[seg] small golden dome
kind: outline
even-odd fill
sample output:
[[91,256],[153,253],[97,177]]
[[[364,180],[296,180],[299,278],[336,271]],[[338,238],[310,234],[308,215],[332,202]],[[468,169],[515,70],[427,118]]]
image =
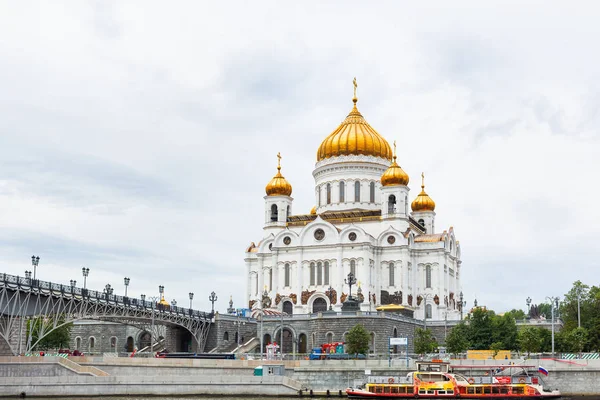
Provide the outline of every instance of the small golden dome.
[[165,300],[164,296],[164,294],[159,302],[159,304],[160,304],[164,306],[168,306],[171,304]]
[[316,215],[317,213],[316,211],[317,209],[315,205],[311,210],[310,213],[312,215]]
[[265,189],[267,196],[279,196],[281,195],[286,196],[290,196],[292,192],[292,187],[290,183],[282,176],[280,172],[281,168],[280,163],[281,158],[280,153],[277,154],[278,160],[277,173],[267,185]]
[[396,162],[397,157],[396,154],[396,143],[394,140],[394,154],[393,161],[389,168],[385,171],[381,178],[382,186],[390,186],[401,185],[406,186],[409,182],[409,177],[406,173]]
[[435,211],[435,203],[424,190],[424,175],[422,172],[422,186],[421,184],[422,191],[417,197],[411,204],[412,211],[414,212]]
[[353,79],[354,87],[353,108],[346,118],[321,144],[317,152],[317,161],[332,157],[344,155],[369,155],[383,158],[388,160],[392,160],[392,152],[389,143],[374,129],[370,126],[356,107],[357,100],[356,93],[356,78]]

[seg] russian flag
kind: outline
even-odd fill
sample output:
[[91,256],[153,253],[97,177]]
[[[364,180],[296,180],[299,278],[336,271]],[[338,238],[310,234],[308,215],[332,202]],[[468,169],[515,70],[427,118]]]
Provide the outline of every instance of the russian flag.
[[538,371],[542,374],[546,376],[548,376],[548,374],[549,374],[547,370],[541,366],[539,366]]

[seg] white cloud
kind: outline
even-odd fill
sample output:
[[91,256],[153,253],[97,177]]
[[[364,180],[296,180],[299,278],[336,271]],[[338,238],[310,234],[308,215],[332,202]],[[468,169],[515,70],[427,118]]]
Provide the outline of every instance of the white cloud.
[[562,295],[577,278],[592,285],[599,254],[592,241],[600,221],[594,172],[598,171],[600,113],[597,39],[599,8],[593,3],[566,6],[544,2],[460,2],[404,6],[395,2],[259,3],[200,3],[104,2],[39,4],[5,3],[0,6],[0,177],[0,270],[21,275],[31,254],[41,255],[39,277],[64,282],[77,277],[83,264],[92,268],[89,287],[122,286],[122,275],[131,277],[130,294],[151,293],[164,283],[168,296],[186,304],[188,291],[196,292],[195,306],[209,308],[208,295],[214,289],[219,295],[218,309],[224,311],[231,293],[237,307],[242,305],[245,291],[243,253],[246,244],[261,238],[264,186],[275,173],[276,152],[283,152],[283,173],[294,186],[295,213],[308,212],[314,203],[312,172],[319,142],[337,126],[351,108],[351,77],[359,77],[359,107],[370,123],[390,141],[398,140],[400,163],[411,177],[412,195],[418,193],[420,172],[425,170],[427,190],[437,203],[437,228],[454,226],[463,248],[463,290],[466,296],[499,311],[524,306],[527,295],[542,303],[546,295]]

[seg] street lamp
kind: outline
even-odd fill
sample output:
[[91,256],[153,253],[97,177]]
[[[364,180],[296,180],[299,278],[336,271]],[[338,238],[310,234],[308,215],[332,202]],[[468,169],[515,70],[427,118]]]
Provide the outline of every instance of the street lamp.
[[32,274],[32,272],[27,270],[25,272],[25,278],[29,280],[29,282],[30,282]]
[[350,299],[352,298],[351,291],[351,286],[357,283],[357,280],[352,272],[351,272],[347,275],[347,279],[344,279],[345,284],[349,285],[349,294],[348,299]]
[[76,280],[70,280],[70,286],[72,287],[76,286]]
[[[151,300],[151,310],[152,314],[151,321],[151,347],[150,352],[151,356],[153,354],[154,338],[154,310],[156,301],[160,298],[157,296],[152,296],[148,298]],[[142,295],[143,296],[145,296],[141,299],[144,300],[146,296]]]
[[580,310],[581,288],[579,286],[576,290],[577,300],[577,308],[578,324],[578,328],[582,327],[581,326],[580,311]]
[[124,280],[125,289],[125,293],[124,296],[127,297],[127,292],[128,286],[130,282],[130,278],[129,277],[125,277]]
[[466,301],[465,301],[463,296],[463,292],[461,291],[459,295],[459,302],[460,308],[461,322],[463,319],[463,310],[466,305]]
[[159,292],[161,296],[162,297],[164,293],[164,287],[163,285],[159,285]]
[[529,319],[530,315],[530,310],[532,299],[529,297],[527,297],[526,301],[528,312],[527,316]]
[[218,299],[218,298],[215,292],[213,291],[208,298],[211,303],[211,319],[213,315],[214,317],[214,304]]
[[245,322],[241,321],[240,316],[240,311],[242,310],[237,310],[237,318],[235,322],[234,323],[237,327],[236,346],[238,346],[239,347],[242,341],[241,342],[240,329],[240,325],[245,325]]
[[85,267],[82,268],[82,272],[84,279],[84,289],[86,289],[86,281],[89,274],[90,269]]
[[189,293],[190,307],[189,307],[191,311],[192,308],[192,302],[194,295],[194,293],[192,292]]
[[551,321],[552,335],[551,339],[552,343],[552,357],[554,357],[554,336],[555,332],[554,323],[554,313],[555,307],[558,308],[558,303],[559,297],[557,296],[551,296],[545,298],[550,301],[551,309],[551,316],[552,320]]
[[268,292],[265,286],[261,303],[260,316],[260,332],[261,360],[263,359],[264,349],[264,338],[263,327],[264,311],[264,307],[268,305],[267,301],[268,297]]
[[36,277],[36,270],[39,264],[40,257],[38,256],[32,256],[32,264],[34,268],[33,278],[35,281]]
[[177,302],[174,298],[171,303],[171,304],[174,308],[175,306],[176,308]]
[[112,295],[113,291],[113,289],[110,284],[106,284],[105,287],[105,292],[107,301],[108,300],[110,295]]

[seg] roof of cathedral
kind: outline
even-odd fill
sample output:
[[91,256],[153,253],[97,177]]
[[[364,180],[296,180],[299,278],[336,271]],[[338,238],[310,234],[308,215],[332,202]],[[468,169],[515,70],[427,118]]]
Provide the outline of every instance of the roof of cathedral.
[[369,155],[390,160],[392,159],[392,152],[389,144],[376,130],[372,128],[357,109],[356,104],[358,100],[356,96],[356,79],[354,79],[354,96],[352,100],[354,105],[351,111],[343,122],[328,136],[322,142],[317,152],[317,161],[332,157],[346,155]]
[[435,211],[435,203],[424,190],[424,175],[422,172],[422,184],[421,186],[422,190],[417,197],[411,204],[411,208],[413,212],[431,211]]
[[277,154],[278,160],[277,173],[265,187],[266,194],[269,196],[279,196],[281,195],[286,196],[290,196],[292,192],[292,187],[290,183],[283,177],[280,171],[281,167],[280,163],[281,157],[280,153]]
[[443,233],[437,234],[424,234],[416,236],[414,240],[416,242],[437,242],[444,241],[444,237],[446,233],[445,230]]
[[401,185],[406,186],[409,182],[409,177],[407,173],[397,164],[396,159],[397,159],[396,152],[396,143],[394,140],[394,154],[392,163],[384,173],[381,177],[382,186],[390,186]]

